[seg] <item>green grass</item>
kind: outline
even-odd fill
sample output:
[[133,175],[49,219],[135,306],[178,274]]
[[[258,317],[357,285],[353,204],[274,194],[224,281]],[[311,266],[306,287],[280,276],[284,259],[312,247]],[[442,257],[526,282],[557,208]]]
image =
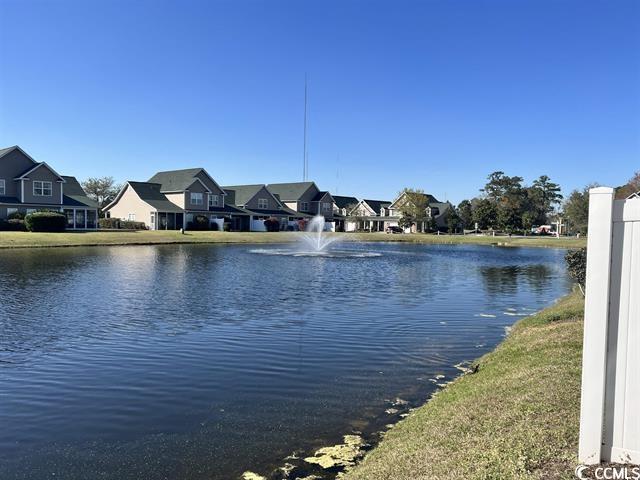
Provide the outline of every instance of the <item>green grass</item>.
[[582,333],[583,299],[579,294],[574,293],[542,312],[518,323],[504,342],[491,353],[481,358],[479,372],[460,377],[388,432],[380,444],[368,454],[362,463],[346,474],[345,480],[379,479],[410,480],[428,479],[432,480],[458,478],[483,480],[530,479],[574,479],[578,439]]
[[[176,231],[115,231],[49,233],[0,232],[0,248],[52,247],[73,246],[157,244],[192,243],[281,243],[295,240],[300,233],[224,232],[187,232],[183,235]],[[571,248],[586,246],[586,239],[541,237],[521,238],[437,235],[411,234],[393,235],[380,233],[337,234],[346,240],[367,241],[386,241],[428,244],[474,244],[516,246],[528,246]]]

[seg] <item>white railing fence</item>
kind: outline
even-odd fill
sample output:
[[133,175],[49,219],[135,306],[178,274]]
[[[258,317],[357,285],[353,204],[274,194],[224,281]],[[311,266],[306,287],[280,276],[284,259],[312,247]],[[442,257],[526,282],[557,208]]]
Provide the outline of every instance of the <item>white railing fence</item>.
[[580,422],[579,461],[586,464],[595,464],[604,461],[640,464],[640,197],[614,201],[614,189],[601,186],[590,191],[587,269],[585,308],[581,411]]

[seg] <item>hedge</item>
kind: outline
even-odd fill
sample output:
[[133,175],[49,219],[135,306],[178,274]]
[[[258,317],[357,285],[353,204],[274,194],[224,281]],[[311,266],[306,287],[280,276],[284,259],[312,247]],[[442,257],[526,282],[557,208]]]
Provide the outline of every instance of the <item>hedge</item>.
[[11,218],[7,220],[0,220],[0,231],[27,231],[24,220],[15,218]]
[[67,219],[65,215],[61,213],[42,211],[40,212],[36,212],[26,215],[24,222],[28,231],[35,232],[61,232],[66,229]]
[[118,218],[100,218],[98,221],[99,228],[104,229],[114,229],[137,230],[145,230],[146,226],[144,222],[139,222],[126,220],[122,220]]
[[210,224],[209,220],[206,216],[202,215],[195,215],[192,221],[187,223],[187,230],[210,230]]

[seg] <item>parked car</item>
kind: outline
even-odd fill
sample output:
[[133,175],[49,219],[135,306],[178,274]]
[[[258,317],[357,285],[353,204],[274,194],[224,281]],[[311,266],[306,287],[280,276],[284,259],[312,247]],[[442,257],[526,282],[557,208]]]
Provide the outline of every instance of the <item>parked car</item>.
[[404,231],[401,227],[397,226],[390,226],[386,228],[386,233],[395,234],[400,234],[404,233]]

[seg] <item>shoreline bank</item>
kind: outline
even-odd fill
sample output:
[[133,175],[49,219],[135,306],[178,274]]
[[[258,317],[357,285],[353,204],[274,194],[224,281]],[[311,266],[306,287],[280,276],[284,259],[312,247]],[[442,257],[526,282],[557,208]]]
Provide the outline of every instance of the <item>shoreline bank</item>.
[[466,478],[470,479],[493,478],[515,479],[544,478],[573,478],[577,458],[582,340],[583,297],[574,292],[561,298],[553,305],[514,324],[508,336],[491,352],[474,361],[478,370],[462,374],[434,393],[426,402],[390,428],[377,445],[364,456],[363,460],[340,476],[340,480],[370,480],[380,478],[393,478],[397,480]]
[[[284,232],[269,233],[265,232],[217,232],[205,231],[180,233],[173,231],[98,231],[90,232],[39,233],[23,232],[0,232],[0,249],[35,248],[86,247],[114,246],[191,244],[272,244],[293,242],[299,238],[300,233]],[[338,236],[344,241],[373,242],[392,242],[418,244],[449,245],[479,245],[511,247],[578,248],[586,246],[586,238],[524,237],[506,237],[416,234],[353,233],[331,233],[327,235]]]

